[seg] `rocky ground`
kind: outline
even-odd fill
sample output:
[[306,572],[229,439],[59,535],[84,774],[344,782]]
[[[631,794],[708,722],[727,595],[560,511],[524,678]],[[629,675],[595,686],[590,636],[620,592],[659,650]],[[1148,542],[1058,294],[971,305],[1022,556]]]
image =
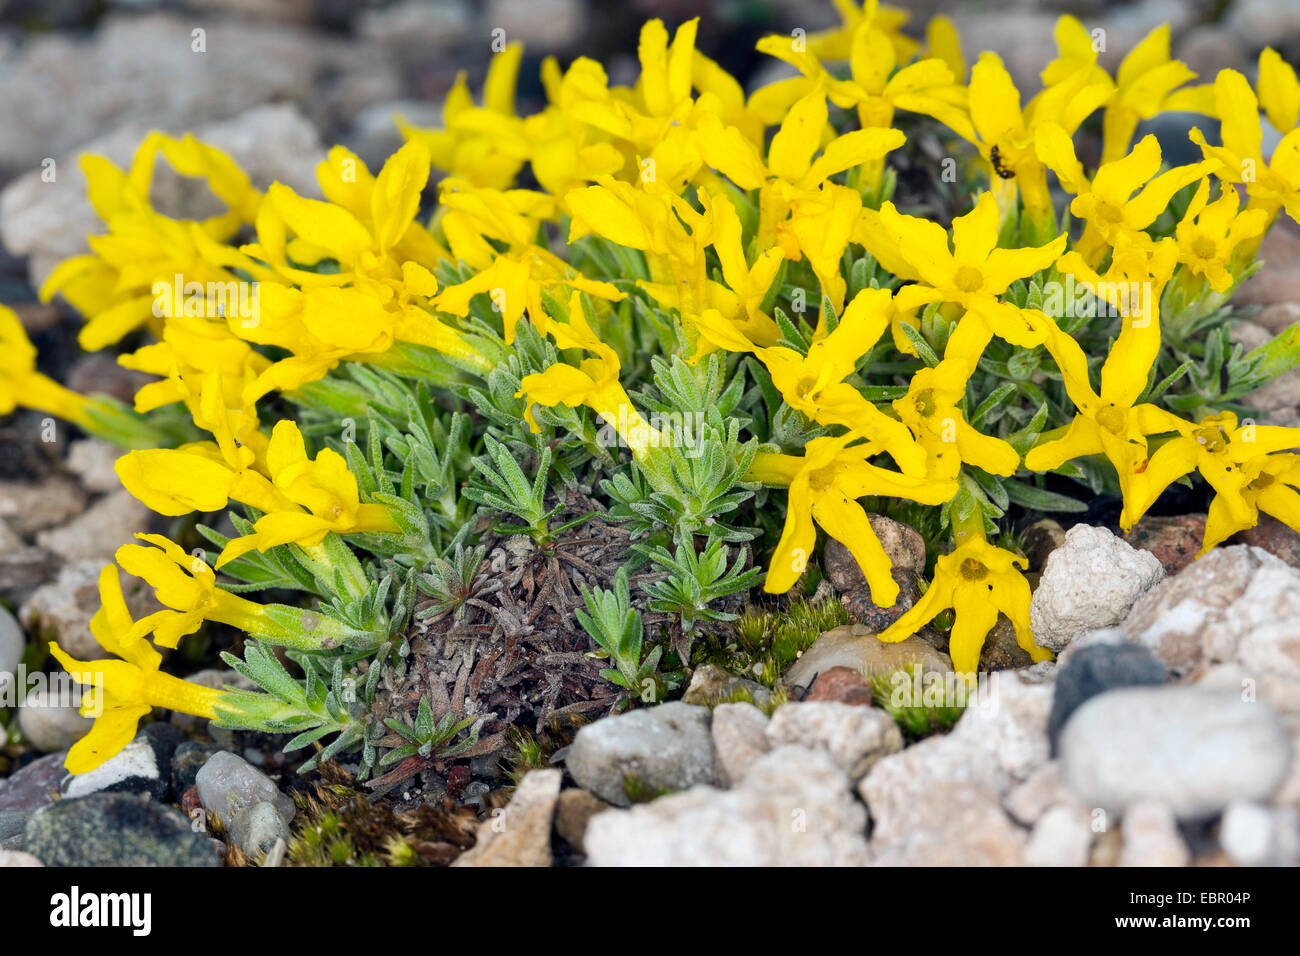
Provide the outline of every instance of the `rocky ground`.
[[[1151,516],[1122,539],[1099,518],[1067,529],[1048,519],[1019,529],[1035,576],[1033,630],[1059,661],[1030,667],[1006,628],[993,632],[981,664],[995,673],[950,731],[924,734],[893,719],[868,681],[908,665],[941,677],[952,669],[938,633],[887,646],[871,636],[915,598],[925,547],[916,531],[876,518],[904,587],[899,609],[871,606],[852,563],[828,550],[827,576],[856,623],[824,634],[783,677],[790,701],[777,709],[764,688],[711,667],[698,668],[682,701],[594,721],[564,741],[552,765],[512,780],[498,762],[463,763],[375,802],[339,766],[304,781],[268,738],[223,732],[187,718],[158,716],[124,752],[90,775],[67,779],[62,755],[89,724],[68,707],[26,706],[0,713],[0,865],[422,862],[461,865],[634,864],[1300,864],[1300,854],[1300,539],[1272,522],[1193,563],[1204,514]],[[0,299],[15,305],[42,353],[43,369],[76,388],[129,398],[137,382],[105,356],[77,356],[75,319],[35,302],[32,287],[97,229],[74,159],[89,150],[125,163],[149,126],[191,130],[231,153],[262,186],[277,178],[308,194],[326,143],[342,142],[377,161],[397,144],[391,114],[436,124],[439,98],[460,67],[480,78],[494,26],[530,44],[529,83],[541,53],[599,55],[621,81],[640,20],[694,5],[646,0],[612,18],[593,0],[493,0],[489,3],[342,4],[321,0],[195,0],[189,3],[0,2]],[[0,673],[44,664],[43,643],[56,638],[76,657],[100,656],[88,629],[98,570],[151,516],[116,483],[110,446],[57,431],[47,441],[38,415],[0,421]],[[1059,8],[1105,19],[1109,50],[1125,50],[1157,22],[1174,23],[1176,52],[1199,70],[1249,66],[1264,43],[1300,52],[1300,8],[1267,0],[1233,0],[1212,25],[1209,4],[1144,0],[1125,5],[988,3],[955,11],[968,50],[998,49],[1021,80],[1041,68]],[[1263,243],[1262,266],[1235,299],[1258,310],[1234,334],[1250,348],[1300,319],[1300,232],[1284,220]],[[709,50],[745,76],[755,71],[749,40],[765,30],[825,26],[830,10],[780,1],[749,20],[720,3],[700,35],[726,38]],[[1300,425],[1300,369],[1252,397],[1265,422]],[[154,198],[164,210],[196,209],[176,182],[160,182]],[[180,672],[210,664],[221,634]],[[127,594],[137,616],[149,612],[149,595]],[[206,30],[203,60],[190,50],[196,27]],[[207,671],[206,681],[232,682],[231,673]],[[40,175],[45,159],[59,172],[51,183]]]

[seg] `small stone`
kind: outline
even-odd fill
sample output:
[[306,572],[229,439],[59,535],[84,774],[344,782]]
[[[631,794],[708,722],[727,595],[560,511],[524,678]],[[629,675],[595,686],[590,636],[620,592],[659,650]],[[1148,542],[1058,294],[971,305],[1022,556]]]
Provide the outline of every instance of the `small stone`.
[[114,469],[115,463],[122,451],[103,439],[93,438],[78,439],[70,444],[65,466],[77,476],[83,487],[92,492],[114,492],[123,486]]
[[977,671],[986,673],[1003,670],[1018,670],[1029,667],[1034,663],[1030,654],[1021,647],[1013,624],[1005,615],[999,614],[996,623],[985,639],[981,648]]
[[82,798],[64,800],[38,810],[27,822],[24,837],[24,848],[49,866],[217,866],[219,861],[209,838],[192,830],[190,821],[177,811],[153,801],[144,794],[96,793]]
[[862,676],[860,672],[848,667],[834,667],[819,674],[804,701],[809,702],[825,701],[858,706],[873,706],[874,694],[871,686]]
[[1220,841],[1224,851],[1233,862],[1242,866],[1281,866],[1292,867],[1300,865],[1300,811],[1293,807],[1274,807],[1243,801],[1232,803],[1225,812],[1220,825]]
[[893,643],[880,642],[873,631],[859,624],[841,626],[823,633],[786,672],[785,681],[793,688],[809,688],[820,674],[837,667],[846,667],[867,677],[888,677],[898,671],[919,665],[923,673],[951,673],[952,667],[949,657],[916,637]]
[[485,22],[503,28],[506,36],[522,39],[527,47],[551,51],[568,49],[574,46],[576,40],[582,37],[589,20],[580,0],[490,0],[484,18]]
[[1028,526],[1020,535],[1025,555],[1029,561],[1029,570],[1041,572],[1050,554],[1063,545],[1065,541],[1065,530],[1059,522],[1049,518],[1043,518]]
[[850,794],[848,778],[825,751],[789,746],[776,749],[755,762],[739,786],[723,792],[705,784],[625,810],[611,810],[592,817],[584,839],[590,866],[860,866],[869,862],[865,810]]
[[[1233,292],[1233,304],[1271,306],[1283,303],[1300,303],[1300,278],[1295,275],[1294,264],[1300,260],[1300,237],[1287,228],[1274,228],[1264,235],[1257,257],[1261,266]],[[1259,41],[1259,47],[1278,42],[1274,37]],[[1262,314],[1257,320],[1265,324],[1266,315]],[[1265,4],[1274,5],[1271,0],[1263,0]]]
[[5,688],[16,685],[18,669],[25,649],[25,640],[23,632],[17,621],[8,610],[0,605],[0,693],[4,692]]
[[682,790],[697,784],[714,782],[714,751],[709,727],[710,715],[709,709],[676,701],[609,717],[583,727],[578,733],[565,758],[567,768],[579,785],[612,804],[625,807],[630,803],[629,786],[650,794],[663,789]]
[[21,767],[6,778],[0,778],[0,811],[18,811],[29,813],[53,802],[59,790],[59,785],[67,774],[64,764],[67,754],[62,752],[43,756]]
[[213,814],[230,826],[236,811],[249,809],[259,803],[271,803],[287,825],[294,817],[296,809],[292,799],[281,792],[265,774],[237,755],[223,750],[212,756],[198,772],[195,779],[201,801],[208,813]]
[[1291,567],[1300,570],[1300,534],[1271,515],[1261,514],[1257,525],[1253,528],[1240,532],[1229,539],[1229,544],[1253,546],[1262,549],[1283,561]]
[[52,476],[39,483],[0,482],[0,516],[15,533],[25,536],[67,521],[84,510],[87,495],[73,480],[59,476]]
[[1064,544],[1050,555],[1030,605],[1031,626],[1039,645],[1060,652],[1079,632],[1120,623],[1140,596],[1165,576],[1158,558],[1148,552],[1138,551],[1106,529],[1077,524],[1067,532]]
[[[953,867],[1022,865],[1026,833],[1010,821],[1002,810],[996,793],[968,784],[946,781],[936,784],[927,795],[926,812],[916,825],[901,833],[881,834],[873,832],[871,846],[875,866],[928,866]],[[870,808],[872,799],[864,792]]]
[[1274,0],[1236,0],[1229,9],[1223,25],[1253,50],[1268,45],[1281,48],[1289,47],[1289,42],[1300,37],[1300,8],[1288,3],[1279,3]]
[[561,792],[557,801],[554,826],[556,833],[578,852],[585,853],[584,839],[589,822],[595,815],[611,808],[609,804],[587,791],[580,788],[570,788]]
[[13,850],[6,850],[0,849],[0,868],[43,867],[44,865],[38,858],[29,853]]
[[1055,682],[1052,709],[1049,715],[1047,728],[1052,754],[1056,755],[1059,735],[1067,720],[1084,702],[1100,693],[1119,687],[1142,685],[1159,685],[1168,682],[1168,674],[1163,664],[1144,646],[1130,644],[1108,645],[1097,644],[1077,650],[1059,667]]
[[1180,867],[1188,865],[1191,859],[1190,850],[1179,832],[1174,814],[1169,806],[1156,800],[1146,800],[1132,805],[1125,811],[1121,826],[1122,844],[1118,865],[1122,867]]
[[87,734],[95,721],[81,715],[77,706],[54,703],[48,687],[36,687],[27,697],[19,711],[18,721],[25,738],[37,749],[46,753],[66,750]]
[[1063,804],[1052,807],[1044,813],[1034,826],[1024,850],[1024,864],[1034,866],[1083,866],[1087,863],[1093,839],[1089,816],[1082,808]]
[[1061,779],[1059,762],[1053,761],[1036,769],[1027,779],[1010,790],[1004,801],[1004,807],[1012,818],[1023,825],[1031,827],[1052,807],[1075,802],[1065,789]]
[[755,706],[746,703],[721,704],[713,710],[711,728],[715,754],[717,783],[723,787],[733,786],[742,779],[754,762],[772,749],[766,734],[769,718]]
[[881,757],[903,750],[903,739],[896,723],[886,711],[830,702],[787,703],[777,710],[766,727],[766,737],[773,748],[789,744],[826,750],[856,784]]
[[1174,575],[1193,562],[1201,548],[1207,517],[1203,514],[1188,514],[1177,516],[1160,516],[1146,515],[1124,536],[1124,540],[1135,548],[1152,553],[1163,567],[1166,575]]
[[1218,24],[1206,24],[1192,29],[1179,40],[1177,58],[1181,60],[1199,76],[1209,77],[1216,76],[1221,69],[1231,69],[1242,70],[1246,65],[1246,52],[1236,38]]
[[559,769],[531,770],[520,782],[512,798],[502,814],[494,816],[480,824],[476,844],[453,863],[454,867],[475,866],[548,867],[552,864],[551,835],[563,774]]
[[752,702],[760,706],[766,706],[771,701],[771,691],[755,681],[733,675],[715,664],[705,664],[696,668],[681,702],[692,705],[711,706],[737,698],[752,698]]
[[891,563],[891,575],[900,589],[895,603],[889,607],[882,607],[875,602],[862,570],[848,548],[834,538],[829,539],[823,552],[823,570],[854,621],[876,633],[884,630],[914,604],[921,594],[920,579],[925,567],[925,544],[919,533],[911,527],[880,515],[868,515],[872,529]]
[[229,813],[228,830],[231,839],[255,862],[260,861],[281,841],[287,842],[291,837],[289,823],[276,804],[263,801],[246,808],[238,808]]
[[1181,820],[1198,820],[1213,817],[1235,800],[1264,800],[1283,782],[1292,759],[1290,735],[1273,710],[1262,702],[1246,703],[1237,693],[1199,686],[1123,687],[1094,696],[1075,711],[1058,737],[1063,777],[1067,787],[1082,804],[1121,814],[1131,805],[1153,800],[1166,804]]
[[119,547],[132,541],[134,533],[150,525],[151,511],[124,488],[103,496],[82,513],[63,526],[37,533],[36,541],[39,546],[69,561],[83,559],[103,562],[111,559]]

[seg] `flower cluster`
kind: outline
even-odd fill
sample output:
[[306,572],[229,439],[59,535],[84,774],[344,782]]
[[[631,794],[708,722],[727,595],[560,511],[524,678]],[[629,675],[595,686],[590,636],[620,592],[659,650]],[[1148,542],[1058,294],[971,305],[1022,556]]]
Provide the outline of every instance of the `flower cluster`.
[[[106,231],[44,284],[85,315],[84,348],[129,344],[119,362],[159,377],[136,396],[139,416],[179,402],[194,427],[190,442],[128,451],[116,465],[123,484],[152,509],[170,517],[244,506],[213,564],[154,534],[118,552],[118,565],[152,585],[165,609],[134,623],[124,611],[116,568],[105,569],[96,637],[118,660],[62,663],[101,694],[106,716],[69,760],[80,771],[118,750],[149,706],[167,706],[245,726],[308,731],[299,741],[352,726],[358,713],[322,690],[286,690],[287,673],[257,674],[267,694],[197,689],[160,673],[156,644],[169,649],[208,620],[349,668],[367,652],[384,653],[404,625],[404,581],[473,533],[460,486],[496,467],[472,456],[498,439],[567,483],[594,477],[622,520],[693,553],[696,539],[767,542],[766,592],[787,593],[813,562],[819,528],[855,556],[878,606],[893,606],[899,589],[867,514],[905,502],[936,509],[943,538],[929,589],[879,638],[900,641],[952,608],[950,652],[957,671],[975,671],[986,634],[1004,614],[1035,661],[1024,558],[995,542],[1007,507],[1059,508],[1069,478],[1122,495],[1121,527],[1131,528],[1171,483],[1198,471],[1213,490],[1205,548],[1253,525],[1262,510],[1300,529],[1300,432],[1239,419],[1233,393],[1192,387],[1207,377],[1252,383],[1297,361],[1290,330],[1256,353],[1224,355],[1223,306],[1279,213],[1300,219],[1300,82],[1271,49],[1260,58],[1258,88],[1231,69],[1204,86],[1169,53],[1169,29],[1153,30],[1110,75],[1098,62],[1092,34],[1068,15],[1057,26],[1059,52],[1028,99],[992,52],[967,65],[953,25],[937,16],[920,43],[904,34],[901,13],[868,0],[824,34],[764,37],[758,49],[791,64],[797,74],[746,95],[738,82],[696,48],[696,20],[671,33],[656,19],[642,28],[636,85],[612,86],[599,62],[542,63],[545,109],[522,117],[513,104],[521,48],[496,53],[479,103],[461,79],[446,99],[443,129],[402,128],[408,141],[376,172],[339,146],[318,166],[319,200],[277,183],[261,193],[226,155],[189,137],[149,136],[128,171],[91,156],[82,165]],[[920,134],[947,144],[965,172],[950,224],[907,212],[890,159]],[[16,318],[0,312],[0,411],[31,404],[95,431],[89,403],[39,375]],[[205,222],[171,219],[150,207],[149,182],[158,160],[207,183],[229,211]],[[1190,110],[1220,121],[1220,145],[1192,130],[1202,160],[1168,168],[1154,135],[1133,142],[1140,123],[1166,110]],[[547,535],[546,486],[501,479],[490,501]],[[703,465],[651,413],[698,411],[708,431]],[[321,599],[314,611],[255,603],[236,590],[292,586]],[[1102,134],[1100,164],[1090,172],[1075,149],[1076,133],[1097,114]],[[1269,159],[1261,154],[1261,110],[1283,138]],[[433,215],[420,212],[433,169],[441,172]],[[631,461],[611,453],[595,423],[612,430]],[[359,417],[367,441],[333,434]],[[245,584],[218,584],[221,569]]]

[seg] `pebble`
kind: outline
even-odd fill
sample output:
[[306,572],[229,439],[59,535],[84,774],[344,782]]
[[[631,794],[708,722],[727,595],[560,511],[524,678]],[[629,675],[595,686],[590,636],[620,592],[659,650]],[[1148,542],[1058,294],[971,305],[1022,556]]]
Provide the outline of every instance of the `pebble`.
[[170,781],[173,794],[183,794],[195,785],[197,775],[207,761],[220,750],[216,746],[197,741],[186,741],[179,744],[172,756]]
[[874,693],[872,687],[862,676],[860,672],[848,667],[834,667],[818,675],[804,701],[809,702],[827,701],[857,706],[872,706],[874,702]]
[[101,564],[110,560],[119,547],[132,541],[134,534],[142,528],[148,527],[152,516],[151,511],[127,490],[120,489],[103,496],[65,525],[36,533],[37,545],[68,560],[93,560]]
[[706,664],[696,667],[681,702],[692,705],[712,706],[738,695],[748,695],[760,707],[767,706],[771,699],[771,691],[758,682],[734,675],[714,664]]
[[0,849],[0,868],[39,867],[45,866],[38,858],[29,853],[15,850],[8,850]]
[[193,830],[189,821],[178,811],[154,801],[144,794],[96,793],[82,798],[63,800],[36,811],[26,823],[23,849],[50,866],[94,867],[101,866],[218,866],[220,861],[209,838]]
[[1220,842],[1224,851],[1233,862],[1242,866],[1281,866],[1292,867],[1300,865],[1300,810],[1294,807],[1275,807],[1240,800],[1230,805],[1224,813],[1219,830]]
[[755,761],[772,749],[766,734],[769,718],[754,705],[746,703],[721,704],[713,710],[711,728],[716,761],[715,774],[718,785],[724,787],[732,786],[741,780]]
[[25,649],[25,640],[23,632],[17,621],[8,610],[0,605],[0,692],[4,692],[4,687],[11,686],[16,682],[18,669]]
[[70,445],[65,463],[69,471],[76,475],[83,487],[92,492],[111,492],[119,490],[122,486],[114,467],[117,459],[122,455],[122,450],[102,439],[92,437],[73,441]]
[[1163,801],[1182,821],[1212,818],[1235,800],[1264,800],[1283,782],[1292,760],[1290,735],[1274,711],[1263,702],[1247,703],[1233,692],[1194,686],[1123,687],[1093,697],[1074,712],[1059,737],[1062,776],[1068,789],[1084,804],[1119,814],[1132,805],[1151,800]]
[[860,624],[839,626],[823,633],[816,640],[787,671],[784,679],[792,688],[807,688],[812,686],[819,675],[835,667],[846,667],[867,677],[887,677],[898,671],[919,665],[923,673],[948,673],[953,670],[949,657],[921,639],[913,637],[900,642],[888,643],[880,641],[872,630]]
[[1138,551],[1106,529],[1082,524],[1069,529],[1062,546],[1051,553],[1031,602],[1030,619],[1034,635],[1040,645],[1059,652],[1080,632],[1109,626],[1122,621],[1136,600],[1165,576],[1163,568],[1155,556],[1148,552]]
[[859,565],[848,549],[839,540],[829,539],[823,551],[822,562],[824,572],[853,620],[873,632],[882,632],[918,600],[921,593],[921,578],[925,569],[925,544],[920,534],[909,526],[880,515],[873,514],[868,516],[872,529],[891,564],[891,575],[900,590],[895,602],[887,608],[876,603]]
[[1088,860],[1093,839],[1088,812],[1077,806],[1059,804],[1048,809],[1035,824],[1024,849],[1024,864],[1034,866],[1085,866]]
[[794,745],[825,750],[854,783],[860,780],[881,757],[902,751],[903,739],[897,724],[889,714],[880,709],[859,707],[827,701],[821,702],[788,703],[777,710],[766,727],[765,736],[773,748],[785,745]]
[[61,524],[83,511],[87,497],[85,492],[71,479],[60,476],[53,476],[39,483],[0,481],[0,516],[13,531],[23,537],[39,530]]
[[649,793],[665,789],[684,790],[696,784],[715,782],[714,758],[709,708],[671,701],[661,705],[604,718],[582,728],[569,748],[565,760],[567,768],[579,785],[612,804],[625,807],[631,802],[628,793],[629,784]]
[[582,788],[571,788],[562,791],[557,801],[554,824],[555,832],[574,849],[581,853],[585,853],[585,834],[590,821],[595,815],[613,807]]
[[269,777],[240,757],[227,751],[220,751],[209,758],[194,779],[204,810],[220,819],[233,840],[241,846],[250,857],[258,858],[268,851],[276,838],[287,837],[296,809],[293,800],[278,789]]
[[590,866],[861,866],[869,862],[865,810],[850,794],[848,778],[826,752],[785,745],[756,760],[739,786],[726,792],[703,784],[626,810],[610,810],[591,818],[584,840]]
[[1155,556],[1168,576],[1178,573],[1194,561],[1201,548],[1207,518],[1205,514],[1193,513],[1176,516],[1160,516],[1146,515],[1129,531],[1124,534],[1123,540],[1135,548],[1149,552]]
[[530,770],[519,783],[508,805],[497,811],[479,825],[476,844],[452,863],[453,867],[548,867],[552,864],[551,835],[563,774],[559,769]]
[[1146,647],[1132,644],[1103,645],[1097,644],[1079,649],[1059,666],[1055,681],[1052,707],[1048,720],[1047,731],[1053,756],[1057,751],[1059,734],[1068,719],[1084,702],[1100,693],[1119,687],[1139,685],[1159,685],[1167,682],[1169,676],[1164,666]]
[[1132,805],[1125,811],[1121,826],[1122,846],[1117,864],[1122,867],[1185,867],[1191,860],[1191,851],[1179,831],[1174,812],[1168,805],[1157,800],[1143,800]]

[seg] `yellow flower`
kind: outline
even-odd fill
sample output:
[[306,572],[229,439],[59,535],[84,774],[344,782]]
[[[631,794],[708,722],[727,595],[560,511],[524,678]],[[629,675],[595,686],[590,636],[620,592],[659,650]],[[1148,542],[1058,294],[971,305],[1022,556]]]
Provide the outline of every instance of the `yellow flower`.
[[1234,253],[1243,242],[1261,237],[1268,227],[1268,215],[1263,209],[1252,209],[1239,212],[1239,198],[1235,188],[1224,188],[1213,203],[1208,202],[1210,183],[1205,178],[1198,188],[1175,232],[1178,245],[1179,260],[1193,275],[1202,276],[1216,293],[1227,293],[1237,281],[1239,271],[1232,268]]
[[574,408],[588,406],[622,437],[635,457],[642,462],[649,449],[666,445],[669,440],[644,420],[619,382],[621,364],[615,351],[594,332],[584,317],[581,293],[575,290],[570,297],[567,323],[556,322],[541,312],[532,319],[542,333],[552,335],[560,349],[576,349],[596,353],[597,358],[583,360],[579,367],[558,362],[542,372],[525,376],[515,398],[526,398],[524,416],[533,432],[540,432],[540,427],[533,416],[533,406],[539,404],[549,407],[561,404]]
[[89,624],[100,645],[119,658],[82,662],[70,657],[53,641],[49,646],[53,655],[83,687],[81,713],[96,720],[90,732],[71,747],[64,764],[71,773],[79,775],[95,768],[118,753],[134,738],[139,720],[156,706],[209,719],[216,718],[215,703],[223,691],[194,684],[159,671],[161,656],[144,637],[147,632],[132,620],[122,593],[117,567],[110,564],[101,571],[99,579],[101,606]]
[[[777,82],[755,92],[750,101],[750,107],[771,124],[783,117],[794,99],[824,86],[833,101],[840,107],[857,107],[861,129],[892,127],[896,108],[934,117],[969,140],[973,134],[965,108],[965,90],[958,85],[960,78],[945,59],[932,56],[907,65],[910,55],[900,57],[875,0],[867,0],[861,18],[850,34],[845,58],[850,62],[851,80],[841,80],[822,66],[814,42],[800,51],[787,36],[768,36],[759,41],[757,49],[787,62],[799,70],[802,77]],[[951,56],[957,39],[953,30],[946,51]],[[960,49],[955,54],[961,71]],[[873,180],[879,170],[872,169]]]
[[1300,484],[1300,455],[1276,453],[1300,448],[1300,429],[1260,425],[1250,422],[1240,427],[1234,413],[1226,411],[1204,418],[1199,425],[1184,424],[1178,435],[1161,445],[1150,458],[1144,498],[1133,508],[1139,518],[1169,484],[1196,469],[1216,493],[1209,510],[1201,554],[1239,531],[1256,526],[1261,509],[1300,531],[1300,497],[1290,486]]
[[892,403],[901,421],[911,429],[927,456],[925,475],[935,479],[954,479],[958,477],[963,461],[996,475],[1011,476],[1020,465],[1020,456],[1011,445],[1000,439],[982,434],[970,425],[957,404],[966,396],[966,384],[974,369],[973,363],[957,357],[946,358],[933,368],[923,368],[914,373],[907,394]]
[[812,420],[824,425],[839,425],[850,429],[851,434],[872,440],[880,450],[887,451],[906,475],[925,475],[926,454],[904,424],[883,413],[845,379],[856,372],[858,362],[871,350],[889,325],[893,314],[892,293],[886,289],[861,290],[850,302],[834,331],[812,343],[806,356],[784,346],[759,347],[747,340],[734,323],[727,322],[716,310],[707,310],[698,325],[703,336],[717,346],[732,351],[751,351],[763,362],[786,403]]
[[157,600],[167,608],[145,617],[138,625],[154,633],[155,644],[174,649],[182,637],[196,631],[205,620],[218,621],[251,633],[262,633],[268,629],[264,606],[217,588],[214,571],[198,556],[192,555],[161,535],[139,533],[135,536],[155,547],[132,544],[121,546],[116,553],[117,563],[127,572],[144,579],[154,588]]
[[[93,253],[69,258],[49,274],[39,291],[43,302],[60,293],[89,320],[78,337],[82,348],[93,351],[114,343],[152,319],[158,318],[156,284],[163,283],[170,289],[178,276],[186,285],[203,290],[233,288],[239,279],[227,266],[240,258],[237,253],[220,245],[256,215],[262,198],[229,156],[188,136],[179,140],[153,132],[141,144],[128,171],[124,173],[103,157],[85,155],[80,162],[88,183],[88,198],[110,232],[87,239]],[[229,208],[228,213],[200,222],[172,219],[153,211],[148,200],[156,158],[160,152],[181,175],[203,178]]]
[[996,624],[1000,612],[1011,621],[1019,644],[1035,662],[1053,658],[1051,652],[1037,646],[1029,623],[1030,587],[1019,568],[1027,567],[1027,559],[989,544],[981,532],[970,532],[954,551],[937,559],[933,581],[915,604],[878,636],[884,642],[901,641],[911,636],[945,609],[953,608],[954,620],[949,639],[949,653],[956,673],[976,673],[985,637]]
[[1295,129],[1300,118],[1300,81],[1294,68],[1283,60],[1277,52],[1270,47],[1261,52],[1258,62],[1259,72],[1258,90],[1260,105],[1276,130],[1284,135]]
[[475,107],[462,70],[444,101],[443,113],[444,129],[426,130],[411,126],[398,116],[397,122],[407,139],[421,144],[435,165],[450,175],[464,178],[479,186],[508,188],[529,155],[522,122],[515,113],[515,91],[523,50],[523,45],[514,41],[492,57],[485,81],[482,107]]
[[132,353],[120,355],[117,362],[124,367],[162,377],[160,381],[144,384],[135,395],[135,410],[143,413],[177,402],[189,402],[200,390],[205,377],[213,372],[220,375],[226,406],[233,407],[240,405],[243,388],[271,365],[271,361],[231,333],[225,325],[204,318],[173,316],[166,320],[161,341],[144,345]]
[[357,482],[342,455],[328,448],[321,450],[314,460],[308,458],[302,434],[294,422],[283,419],[275,425],[267,450],[267,467],[275,488],[287,506],[264,515],[254,523],[254,534],[233,539],[226,545],[217,561],[217,569],[253,549],[260,551],[291,542],[310,548],[320,544],[328,533],[397,533],[399,528],[388,508],[380,504],[360,502]]
[[807,443],[803,456],[759,452],[747,472],[747,480],[789,487],[785,527],[772,559],[763,589],[770,593],[785,593],[798,581],[814,548],[817,524],[849,550],[866,576],[874,603],[883,607],[893,606],[899,590],[891,575],[891,564],[871,526],[866,513],[856,499],[869,495],[897,497],[935,506],[949,500],[957,491],[956,481],[938,481],[891,472],[865,461],[879,449],[874,443],[850,445],[856,436],[851,435],[817,438]]
[[1022,111],[1020,94],[998,55],[986,51],[973,67],[969,87],[970,115],[975,134],[972,141],[988,164],[991,187],[1002,211],[1010,210],[1018,193],[1025,207],[1025,214],[1040,241],[1054,233],[1054,216],[1044,168],[1035,151],[1035,137],[1039,127],[1053,122],[1072,136],[1085,119],[1114,93],[1110,79],[1081,70],[1073,71],[1046,87]]
[[[1000,298],[1012,283],[1051,265],[1063,251],[1067,238],[1062,234],[1044,246],[1013,249],[996,248],[999,225],[998,205],[991,193],[983,193],[970,213],[953,220],[951,251],[947,231],[932,221],[899,213],[891,203],[886,202],[878,212],[864,209],[858,240],[891,272],[914,283],[901,288],[894,299],[900,317],[931,302],[949,302],[965,310],[957,325],[972,363],[993,335],[1026,349],[1042,343],[1042,335],[1022,310]],[[913,354],[911,343],[896,327],[895,340],[900,350]]]
[[1091,265],[1097,265],[1121,235],[1134,236],[1149,227],[1166,208],[1176,192],[1217,169],[1219,162],[1213,159],[1170,169],[1158,175],[1162,162],[1159,144],[1154,135],[1145,136],[1127,156],[1103,164],[1090,182],[1085,175],[1068,134],[1057,124],[1046,124],[1036,132],[1036,149],[1041,160],[1057,173],[1063,188],[1074,195],[1070,208],[1074,216],[1087,221],[1087,229],[1073,248]]
[[225,508],[231,498],[266,512],[294,506],[256,469],[265,467],[266,440],[258,429],[256,414],[252,406],[236,409],[227,408],[221,373],[215,369],[204,378],[200,394],[190,403],[195,423],[213,433],[215,441],[191,443],[178,447],[132,451],[118,459],[114,468],[125,488],[152,510],[163,515],[184,515],[193,511],[214,512]]
[[[818,57],[833,60],[845,60],[850,58],[853,38],[864,23],[871,23],[885,35],[893,46],[894,54],[899,62],[907,62],[917,53],[918,43],[901,31],[911,16],[905,9],[869,0],[859,3],[854,0],[831,0],[841,19],[841,26],[808,35],[805,39],[808,50]],[[775,37],[789,43],[791,37]]]
[[[1067,393],[1079,412],[1060,437],[1047,440],[1028,451],[1023,464],[1032,471],[1051,471],[1073,458],[1103,453],[1115,468],[1124,503],[1120,524],[1126,530],[1135,524],[1148,494],[1148,435],[1180,430],[1183,420],[1152,404],[1134,404],[1146,387],[1154,352],[1149,344],[1153,339],[1159,349],[1159,322],[1154,318],[1145,326],[1136,330],[1128,322],[1102,368],[1100,393],[1093,390],[1089,378],[1087,359],[1078,343],[1049,320],[1041,323],[1046,333],[1045,345],[1060,369]],[[1133,338],[1123,340],[1131,328]]]
[[35,369],[37,351],[29,341],[18,315],[12,310],[0,304],[0,416],[6,415],[20,406],[47,412],[65,420],[89,428],[91,421],[89,413],[95,404],[94,400],[67,389]]
[[[1226,182],[1243,183],[1250,198],[1248,208],[1264,209],[1270,222],[1283,207],[1292,219],[1300,223],[1300,129],[1290,129],[1273,150],[1271,164],[1262,157],[1262,132],[1259,114],[1259,102],[1245,77],[1236,70],[1220,70],[1214,85],[1216,112],[1221,119],[1220,133],[1222,146],[1210,146],[1198,127],[1189,134],[1206,156],[1222,162],[1216,174]],[[1293,96],[1280,83],[1276,71],[1270,69],[1267,101],[1281,123],[1289,120],[1290,107],[1285,105]]]
[[[1103,119],[1103,163],[1118,160],[1126,154],[1139,122],[1167,111],[1186,111],[1214,115],[1214,102],[1211,84],[1183,87],[1197,75],[1182,62],[1170,58],[1170,27],[1166,23],[1152,30],[1122,60],[1116,74],[1114,95],[1106,103]],[[1046,85],[1079,69],[1099,78],[1109,78],[1097,63],[1098,53],[1093,37],[1077,19],[1069,15],[1059,18],[1056,35],[1060,56],[1043,71],[1043,80]]]

